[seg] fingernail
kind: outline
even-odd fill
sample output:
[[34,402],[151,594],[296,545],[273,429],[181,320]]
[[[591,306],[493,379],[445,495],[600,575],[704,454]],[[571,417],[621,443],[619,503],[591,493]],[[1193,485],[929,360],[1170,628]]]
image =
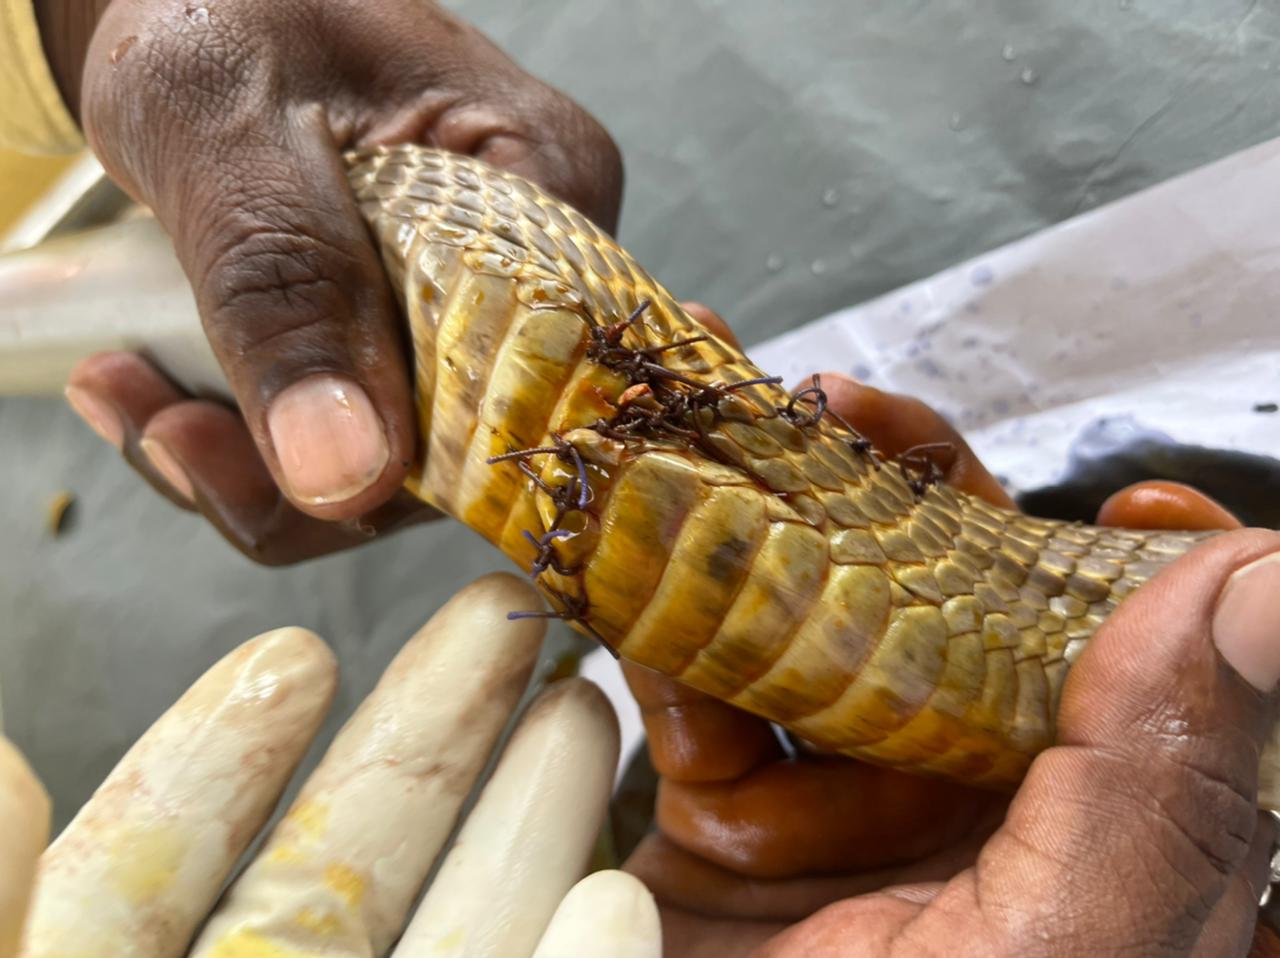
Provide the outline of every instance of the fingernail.
[[71,407],[93,430],[100,437],[118,450],[123,448],[124,429],[123,424],[118,414],[109,404],[81,388],[73,386],[67,386],[64,391],[66,399]]
[[1230,665],[1255,687],[1264,692],[1270,692],[1280,681],[1280,552],[1258,560],[1238,570],[1229,579],[1219,599],[1212,626],[1214,641],[1221,653]]
[[268,414],[268,427],[288,492],[295,500],[315,504],[342,502],[364,491],[380,476],[389,459],[389,448],[382,422],[365,392],[351,381],[327,375],[316,375],[293,385],[276,398]]
[[140,441],[140,446],[150,463],[176,493],[189,503],[194,503],[194,491],[190,478],[171,451],[161,442],[153,438],[145,438]]

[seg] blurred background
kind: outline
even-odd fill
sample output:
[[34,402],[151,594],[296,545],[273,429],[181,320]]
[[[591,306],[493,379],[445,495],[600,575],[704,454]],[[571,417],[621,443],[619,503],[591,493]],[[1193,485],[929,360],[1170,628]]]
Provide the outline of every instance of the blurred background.
[[[533,72],[575,96],[609,128],[623,149],[628,179],[620,239],[677,297],[697,299],[722,312],[750,345],[1280,134],[1280,9],[1254,0],[1078,0],[1071,4],[1027,4],[1012,0],[810,0],[803,4],[702,0],[652,0],[642,4],[585,0],[455,0],[449,3]],[[401,643],[456,589],[506,560],[456,523],[442,523],[295,568],[263,571],[238,555],[201,521],[168,507],[57,400],[0,398],[0,679],[6,728],[53,793],[57,825],[64,823],[133,740],[216,657],[253,634],[284,624],[306,625],[333,642],[342,662],[343,682],[329,731],[372,684]],[[0,154],[0,232],[31,207],[66,164]],[[49,535],[48,504],[64,489],[76,497],[63,535]]]

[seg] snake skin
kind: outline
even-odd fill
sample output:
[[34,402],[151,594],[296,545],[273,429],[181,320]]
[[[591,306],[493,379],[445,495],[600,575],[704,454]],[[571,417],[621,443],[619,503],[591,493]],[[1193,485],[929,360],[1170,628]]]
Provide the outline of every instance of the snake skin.
[[[734,390],[700,413],[704,445],[667,435],[622,441],[593,427],[620,414],[635,380],[588,356],[592,327],[607,328],[650,301],[640,320],[620,335],[629,349],[654,348],[706,332],[610,238],[578,213],[521,179],[467,159],[416,147],[396,147],[350,155],[350,180],[406,311],[413,347],[423,449],[408,486],[420,498],[472,527],[527,568],[549,530],[554,563],[539,578],[559,608],[571,601],[591,631],[624,656],[771,720],[822,749],[975,784],[1010,788],[1053,737],[1054,714],[1068,668],[1116,603],[1205,535],[1104,529],[1033,518],[1002,510],[942,485],[913,486],[911,472],[866,453],[832,417],[804,422],[781,385],[767,383]],[[696,382],[728,384],[763,377],[740,352],[709,338],[655,354],[667,370]],[[489,463],[491,456],[570,442],[588,474],[589,502],[566,511],[550,491],[573,484],[572,457],[546,453]]]

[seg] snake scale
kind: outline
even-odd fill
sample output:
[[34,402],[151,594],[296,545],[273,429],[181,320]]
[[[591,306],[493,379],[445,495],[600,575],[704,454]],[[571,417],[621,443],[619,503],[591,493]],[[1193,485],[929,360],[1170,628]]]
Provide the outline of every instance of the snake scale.
[[1035,518],[1002,510],[934,481],[927,457],[888,463],[845,423],[824,411],[819,388],[798,400],[729,345],[707,332],[612,239],[577,212],[521,178],[436,150],[402,145],[348,155],[350,181],[404,309],[411,338],[421,442],[408,487],[416,496],[474,529],[535,575],[554,610],[622,656],[779,724],[820,749],[977,785],[1010,789],[1053,738],[1054,716],[1067,671],[1101,623],[1123,598],[1206,535],[1107,529]]

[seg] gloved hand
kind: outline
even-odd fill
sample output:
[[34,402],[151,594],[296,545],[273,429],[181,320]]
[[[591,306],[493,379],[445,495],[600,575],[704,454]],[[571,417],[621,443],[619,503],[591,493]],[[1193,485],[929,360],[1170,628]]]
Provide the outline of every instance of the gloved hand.
[[[588,954],[657,958],[661,952],[657,912],[640,882],[619,872],[599,872],[579,882],[598,835],[612,788],[618,745],[616,723],[607,701],[593,685],[575,678],[554,683],[539,695],[522,719],[451,848],[446,847],[460,811],[527,686],[545,630],[542,620],[507,621],[507,611],[538,607],[533,589],[513,576],[492,574],[459,593],[402,649],[370,696],[349,719],[291,805],[220,899],[233,866],[259,833],[320,726],[334,693],[336,672],[331,652],[314,634],[283,628],[249,641],[216,664],[139,740],[58,840],[40,856],[48,820],[47,801],[30,772],[7,744],[0,753],[0,958],[84,955],[142,958],[297,958],[302,955],[500,958],[575,958]],[[30,906],[25,947],[18,948],[18,930],[38,860],[39,883]],[[443,854],[425,897],[415,908],[417,892]]]

